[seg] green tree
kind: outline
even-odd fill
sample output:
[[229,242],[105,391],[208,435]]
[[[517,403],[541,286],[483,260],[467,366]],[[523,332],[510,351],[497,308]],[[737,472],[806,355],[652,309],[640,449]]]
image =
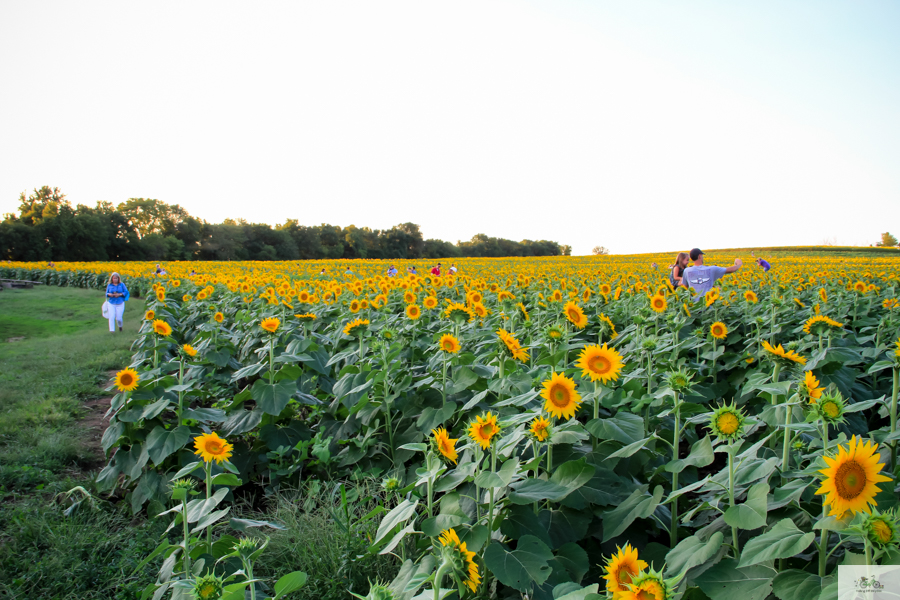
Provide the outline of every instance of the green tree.
[[898,246],[898,239],[890,233],[886,232],[881,234],[881,241],[875,245],[882,247],[894,247]]
[[125,216],[137,231],[140,237],[144,237],[153,233],[161,233],[165,235],[175,234],[177,224],[191,217],[184,209],[177,205],[170,205],[155,199],[137,198],[130,198],[129,200],[118,205],[118,212]]

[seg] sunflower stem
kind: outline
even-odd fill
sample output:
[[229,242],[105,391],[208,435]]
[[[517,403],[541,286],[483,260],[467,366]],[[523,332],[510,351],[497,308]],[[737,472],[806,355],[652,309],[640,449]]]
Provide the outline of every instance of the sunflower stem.
[[785,478],[784,476],[788,469],[790,456],[789,455],[790,446],[789,446],[791,437],[790,434],[790,428],[792,416],[792,406],[790,402],[786,402],[785,407],[784,436],[782,458],[782,468],[781,470],[783,483]]
[[[893,371],[892,376],[893,380],[892,391],[892,397],[890,411],[890,431],[893,435],[897,429],[898,395],[900,391],[900,365],[893,367]],[[896,471],[897,463],[897,441],[895,438],[891,443],[891,468],[892,472]]]
[[446,563],[442,563],[435,574],[435,578],[433,583],[434,593],[433,600],[440,600],[440,594],[441,586],[445,571],[446,567]]
[[[729,441],[728,463],[729,475],[729,502],[731,507],[735,507],[734,492],[735,484],[734,483],[735,476],[734,459],[734,445],[733,441]],[[738,530],[736,525],[732,525],[732,530],[733,546],[735,554],[735,559],[739,561],[740,555]]]
[[[211,474],[212,468],[212,462],[210,461],[205,463],[206,477],[206,499],[208,503],[211,496],[212,482],[212,478]],[[206,537],[207,545],[206,550],[209,554],[212,552],[211,541],[211,527],[206,527]]]
[[186,497],[187,495],[185,492],[185,496],[182,500],[183,541],[183,566],[185,574],[185,578],[188,578],[190,573],[190,560],[189,537],[189,530],[187,518],[187,501]]
[[184,361],[183,356],[180,361],[179,368],[179,394],[178,411],[177,415],[178,421],[179,426],[183,424],[182,420],[183,406],[183,395],[184,393],[182,389],[184,376]]
[[[594,396],[593,419],[599,419],[599,406],[600,400],[599,396],[600,384],[595,381],[594,384]],[[598,444],[598,440],[596,436],[592,436],[592,449],[596,451]]]
[[442,392],[442,408],[446,407],[446,391],[447,373],[448,369],[446,352],[442,352],[442,371],[443,375]]
[[713,347],[712,368],[711,366],[712,374],[713,384],[715,384],[717,375],[716,366],[717,342],[716,338],[714,336],[713,341]]
[[[488,535],[487,546],[491,545],[493,530],[494,498],[494,487],[492,486],[489,491],[489,500],[488,531]],[[492,443],[491,446],[491,472],[492,474],[496,472],[496,444]]]
[[[674,405],[675,421],[673,435],[673,462],[679,459],[680,432],[680,405],[678,393],[676,391]],[[677,524],[678,520],[678,497],[673,500],[671,511],[670,540],[670,546],[673,548],[677,545],[678,541]],[[678,487],[679,474],[676,470],[672,475],[672,493],[674,494]]]

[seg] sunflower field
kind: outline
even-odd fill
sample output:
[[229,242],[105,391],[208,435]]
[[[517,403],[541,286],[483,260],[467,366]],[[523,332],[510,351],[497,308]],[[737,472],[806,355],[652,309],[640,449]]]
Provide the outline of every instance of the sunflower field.
[[269,492],[311,478],[333,485],[364,478],[381,482],[380,507],[365,517],[379,522],[367,552],[395,556],[397,578],[348,592],[348,597],[399,600],[451,598],[765,600],[836,599],[838,565],[900,564],[897,409],[900,362],[900,259],[879,256],[777,255],[766,274],[739,251],[707,253],[705,263],[729,265],[740,255],[746,265],[703,296],[668,283],[669,255],[459,260],[457,274],[430,275],[423,261],[394,261],[401,273],[387,277],[388,261],[313,261],[301,263],[171,263],[166,277],[154,277],[151,263],[60,263],[53,269],[23,263],[0,266],[0,275],[102,289],[112,269],[146,298],[128,303],[125,317],[143,320],[131,365],[117,375],[103,446],[110,460],[96,479],[102,490],[125,492],[133,508],[172,519],[171,535],[149,559],[165,557],[158,579],[147,586],[144,598],[276,598],[301,588],[305,575],[291,572],[270,587],[253,576],[253,560],[266,544],[248,531],[278,524],[229,518],[229,503],[244,488]]

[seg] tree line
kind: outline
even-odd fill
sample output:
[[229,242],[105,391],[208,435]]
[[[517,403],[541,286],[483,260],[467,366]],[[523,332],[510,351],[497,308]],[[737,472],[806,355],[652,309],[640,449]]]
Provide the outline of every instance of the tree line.
[[385,230],[354,226],[302,225],[294,218],[276,226],[226,219],[221,223],[209,223],[191,216],[181,207],[154,199],[132,198],[115,206],[110,202],[98,202],[94,208],[79,204],[74,208],[59,189],[45,186],[30,194],[20,193],[18,214],[8,212],[0,224],[0,258],[19,261],[240,260],[285,260],[359,258],[407,259],[468,257],[551,256],[571,253],[571,248],[552,241],[515,241],[478,234],[468,241],[453,243],[435,239],[424,239],[418,225],[406,222]]

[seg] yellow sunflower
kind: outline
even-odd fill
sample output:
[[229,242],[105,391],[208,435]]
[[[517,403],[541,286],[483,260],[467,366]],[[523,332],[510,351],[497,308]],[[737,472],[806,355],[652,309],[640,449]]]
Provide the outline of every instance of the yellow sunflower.
[[650,299],[650,306],[653,311],[657,313],[663,313],[667,308],[667,302],[665,297],[660,294],[655,294]]
[[438,303],[437,299],[433,296],[427,296],[423,301],[424,308],[429,309],[433,309],[437,307]]
[[115,379],[115,385],[120,392],[130,392],[137,388],[139,380],[139,376],[137,372],[131,368],[127,368],[117,372]]
[[370,323],[368,319],[360,319],[358,318],[350,322],[343,328],[343,333],[348,336],[362,335],[362,334]]
[[490,445],[491,441],[500,431],[497,421],[497,416],[490,412],[487,412],[482,415],[477,417],[468,427],[468,434],[470,438],[481,446],[481,448],[486,450]]
[[460,344],[457,338],[450,334],[444,334],[440,339],[439,344],[442,351],[449,353],[458,353],[460,349]]
[[453,528],[441,532],[439,539],[444,550],[453,553],[457,553],[460,560],[454,560],[451,558],[448,562],[454,566],[458,565],[462,570],[456,574],[462,580],[464,585],[474,593],[477,589],[481,581],[481,577],[478,571],[478,567],[474,560],[475,553],[467,550],[466,542],[461,542]]
[[197,355],[197,351],[192,345],[188,344],[184,344],[182,347],[183,352],[187,355],[191,357],[195,357]]
[[155,317],[155,312],[152,310],[147,310],[145,313],[144,319],[147,320],[153,320]]
[[361,307],[361,303],[357,300],[353,299],[350,303],[348,308],[350,312],[354,314],[359,312],[359,311]]
[[224,317],[223,313],[219,312],[215,312],[213,319],[218,323],[222,323],[224,321]]
[[751,303],[758,303],[758,298],[755,292],[751,290],[746,290],[743,295],[746,302]]
[[810,403],[815,403],[822,395],[824,388],[820,386],[820,381],[815,377],[811,371],[807,371],[801,384],[801,393],[810,399]]
[[214,460],[219,463],[230,458],[233,450],[233,446],[213,432],[209,434],[202,434],[194,438],[195,454],[201,456],[202,460],[206,462],[210,462]]
[[588,377],[594,382],[598,381],[603,384],[617,380],[619,375],[623,368],[622,356],[614,349],[604,344],[603,346],[595,345],[588,345],[582,350],[576,363],[577,367],[582,369],[582,377]]
[[774,360],[781,360],[794,362],[803,365],[806,363],[806,359],[801,356],[794,351],[793,350],[785,351],[781,344],[773,347],[768,341],[763,341],[762,346],[764,350],[768,353],[768,356]]
[[457,462],[458,454],[455,447],[455,443],[459,440],[450,438],[448,433],[444,427],[440,427],[432,430],[434,445],[440,453],[443,456],[455,464]]
[[637,550],[627,543],[624,548],[618,547],[618,552],[609,558],[604,567],[607,593],[613,593],[612,600],[619,600],[623,594],[629,591],[628,587],[634,578],[650,565],[644,561],[639,559]]
[[405,312],[407,317],[412,320],[416,320],[420,318],[421,314],[421,310],[419,306],[415,304],[409,304],[406,308]]
[[[192,299],[190,295],[186,294],[182,297],[183,302],[188,302]],[[199,296],[198,297],[199,299]]]
[[581,307],[574,302],[570,301],[564,305],[564,313],[567,319],[576,327],[580,329],[586,327],[588,320]]
[[544,389],[540,395],[545,399],[544,410],[551,415],[559,419],[571,419],[576,413],[582,401],[580,395],[576,390],[576,383],[562,374],[553,372],[550,379],[543,382]]
[[158,335],[165,337],[171,335],[172,329],[170,325],[163,320],[157,319],[153,321],[153,331]]
[[717,321],[710,326],[710,332],[712,336],[716,339],[721,340],[726,338],[728,333],[728,328],[723,322]]
[[831,506],[829,516],[839,516],[850,510],[853,514],[862,512],[871,513],[871,505],[877,505],[874,498],[880,490],[876,483],[891,481],[891,478],[880,474],[884,463],[878,463],[880,456],[876,451],[878,447],[873,441],[864,442],[854,435],[847,446],[840,446],[837,457],[822,456],[828,467],[819,471],[826,477],[815,494],[825,495],[824,504]]
[[542,442],[548,438],[550,434],[550,422],[542,416],[539,416],[532,421],[529,430],[531,434],[537,441]]
[[303,314],[296,314],[294,315],[298,320],[306,322],[313,321],[317,318],[315,314],[311,313],[305,313]]
[[260,327],[266,331],[270,333],[275,333],[280,325],[280,319],[273,317],[263,319],[260,323]]

